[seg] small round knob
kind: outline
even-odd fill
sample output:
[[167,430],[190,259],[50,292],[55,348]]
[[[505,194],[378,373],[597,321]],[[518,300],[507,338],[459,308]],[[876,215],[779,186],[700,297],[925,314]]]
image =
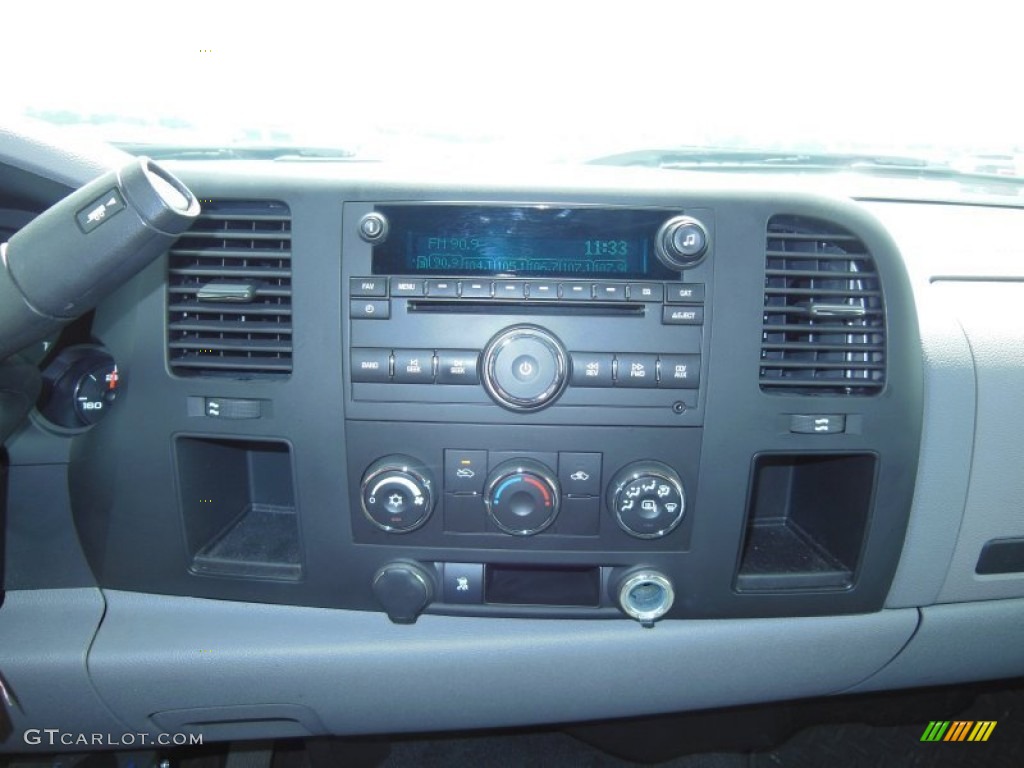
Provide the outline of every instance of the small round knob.
[[434,502],[432,475],[422,463],[411,457],[402,455],[391,455],[377,460],[367,470],[363,478],[361,488],[361,502],[364,515],[377,527],[387,532],[402,533],[417,529],[425,523],[431,514]]
[[627,572],[618,580],[615,589],[615,598],[621,610],[628,616],[648,626],[665,615],[672,607],[675,597],[674,589],[670,580],[660,572],[646,568],[639,568]]
[[685,496],[681,480],[676,472],[666,465],[655,461],[644,461],[631,464],[622,469],[613,477],[609,487],[608,500],[610,510],[623,530],[634,537],[648,539],[664,536],[676,528],[682,520],[685,512]]
[[678,271],[695,266],[705,257],[708,246],[708,236],[706,228],[699,220],[688,216],[677,216],[666,222],[656,235],[655,250],[660,261],[671,269]]
[[386,239],[389,229],[388,220],[381,214],[374,211],[363,216],[360,220],[358,226],[359,235],[365,241],[372,244],[377,244],[382,242]]
[[483,384],[487,392],[499,404],[514,411],[531,411],[540,409],[553,402],[563,392],[567,379],[567,354],[561,342],[545,329],[529,325],[520,325],[507,328],[495,336],[483,350]]
[[373,592],[393,623],[413,624],[419,615],[433,600],[435,592],[434,577],[422,566],[417,563],[408,561],[397,561],[387,564],[377,571],[372,582]]
[[485,504],[489,515],[501,530],[514,535],[532,535],[544,530],[554,521],[559,509],[559,486],[554,473],[542,463],[528,459],[503,461],[489,474],[485,487]]

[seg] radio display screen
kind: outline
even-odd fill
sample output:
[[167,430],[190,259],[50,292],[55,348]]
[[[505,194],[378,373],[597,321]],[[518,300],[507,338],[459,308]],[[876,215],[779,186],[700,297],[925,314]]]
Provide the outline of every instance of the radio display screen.
[[388,220],[388,238],[373,248],[372,270],[375,275],[412,275],[629,279],[673,280],[679,277],[655,258],[654,240],[660,225],[673,214],[664,210],[600,208],[565,208],[554,206],[443,205],[388,205],[375,208]]

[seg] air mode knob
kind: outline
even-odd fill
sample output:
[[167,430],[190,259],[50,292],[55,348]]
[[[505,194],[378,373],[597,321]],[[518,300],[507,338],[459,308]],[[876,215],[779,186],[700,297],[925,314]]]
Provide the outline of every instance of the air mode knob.
[[656,254],[660,261],[672,270],[680,271],[694,266],[702,261],[707,252],[709,239],[705,226],[698,220],[689,216],[676,216],[666,222],[657,233],[655,243]]
[[484,500],[488,513],[498,527],[507,533],[524,536],[538,533],[551,525],[558,513],[559,507],[559,486],[556,476],[548,467],[537,461],[529,459],[514,459],[500,463],[489,475],[486,482]]
[[554,335],[541,327],[529,325],[517,325],[504,329],[490,341],[483,352],[483,384],[487,392],[498,404],[515,411],[535,411],[555,401],[565,388],[568,370],[567,355],[564,346]]
[[672,468],[660,462],[649,460],[632,463],[623,468],[612,478],[607,495],[610,510],[623,530],[634,537],[648,539],[664,536],[676,528],[682,520],[685,512],[685,496],[681,480]]
[[387,532],[402,533],[417,529],[425,523],[432,512],[434,501],[432,475],[422,463],[411,457],[397,454],[384,457],[372,463],[364,474],[361,486],[361,501],[363,512],[372,524]]

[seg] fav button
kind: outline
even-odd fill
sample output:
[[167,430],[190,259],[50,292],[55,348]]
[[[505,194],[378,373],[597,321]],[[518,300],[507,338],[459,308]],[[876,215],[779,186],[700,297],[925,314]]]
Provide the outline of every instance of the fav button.
[[357,297],[383,297],[387,295],[387,283],[386,278],[376,277],[352,277],[350,280],[350,296]]

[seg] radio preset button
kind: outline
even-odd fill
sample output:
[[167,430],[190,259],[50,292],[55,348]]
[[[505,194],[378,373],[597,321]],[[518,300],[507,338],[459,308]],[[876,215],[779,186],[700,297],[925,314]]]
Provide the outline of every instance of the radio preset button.
[[629,301],[654,302],[662,303],[664,295],[664,286],[656,283],[638,283],[629,285]]
[[705,284],[701,283],[669,283],[666,287],[666,302],[671,304],[682,303],[696,303],[703,302],[705,298]]
[[401,349],[396,349],[393,354],[394,366],[393,381],[397,383],[434,383],[434,361],[433,350]]
[[702,325],[704,320],[704,311],[703,307],[693,306],[664,306],[663,311],[662,320],[663,324],[688,325]]
[[566,300],[592,300],[592,286],[590,283],[576,282],[568,282],[560,284],[562,298]]
[[390,350],[386,349],[366,348],[352,348],[351,353],[351,378],[353,382],[368,382],[377,383],[390,381]]
[[425,284],[423,279],[391,278],[391,295],[395,297],[418,297],[425,295]]
[[350,280],[350,296],[357,297],[383,297],[387,296],[387,285],[386,278],[374,277],[352,277]]
[[557,283],[545,281],[527,282],[527,289],[529,298],[548,300],[555,300],[559,298],[558,285]]
[[625,284],[619,283],[596,283],[594,286],[594,299],[601,301],[625,301],[626,297]]
[[494,284],[494,297],[500,299],[523,299],[525,296],[525,284],[521,281],[496,281]]
[[440,280],[432,279],[426,281],[426,285],[427,295],[431,297],[458,297],[458,285],[457,281],[451,280]]
[[692,354],[688,355],[659,355],[659,378],[658,387],[663,388],[690,389],[698,389],[700,378],[700,355]]
[[461,296],[464,298],[490,298],[492,294],[492,287],[490,281],[467,281],[465,280],[461,282]]
[[621,354],[616,356],[618,361],[616,379],[616,386],[624,387],[653,388],[657,386],[657,356],[652,354]]
[[479,353],[474,351],[458,350],[437,350],[437,370],[436,381],[440,384],[477,384],[479,380],[477,369]]
[[572,353],[572,369],[571,382],[572,386],[589,387],[612,387],[614,382],[613,377],[613,364],[614,358],[612,354],[592,353]]

